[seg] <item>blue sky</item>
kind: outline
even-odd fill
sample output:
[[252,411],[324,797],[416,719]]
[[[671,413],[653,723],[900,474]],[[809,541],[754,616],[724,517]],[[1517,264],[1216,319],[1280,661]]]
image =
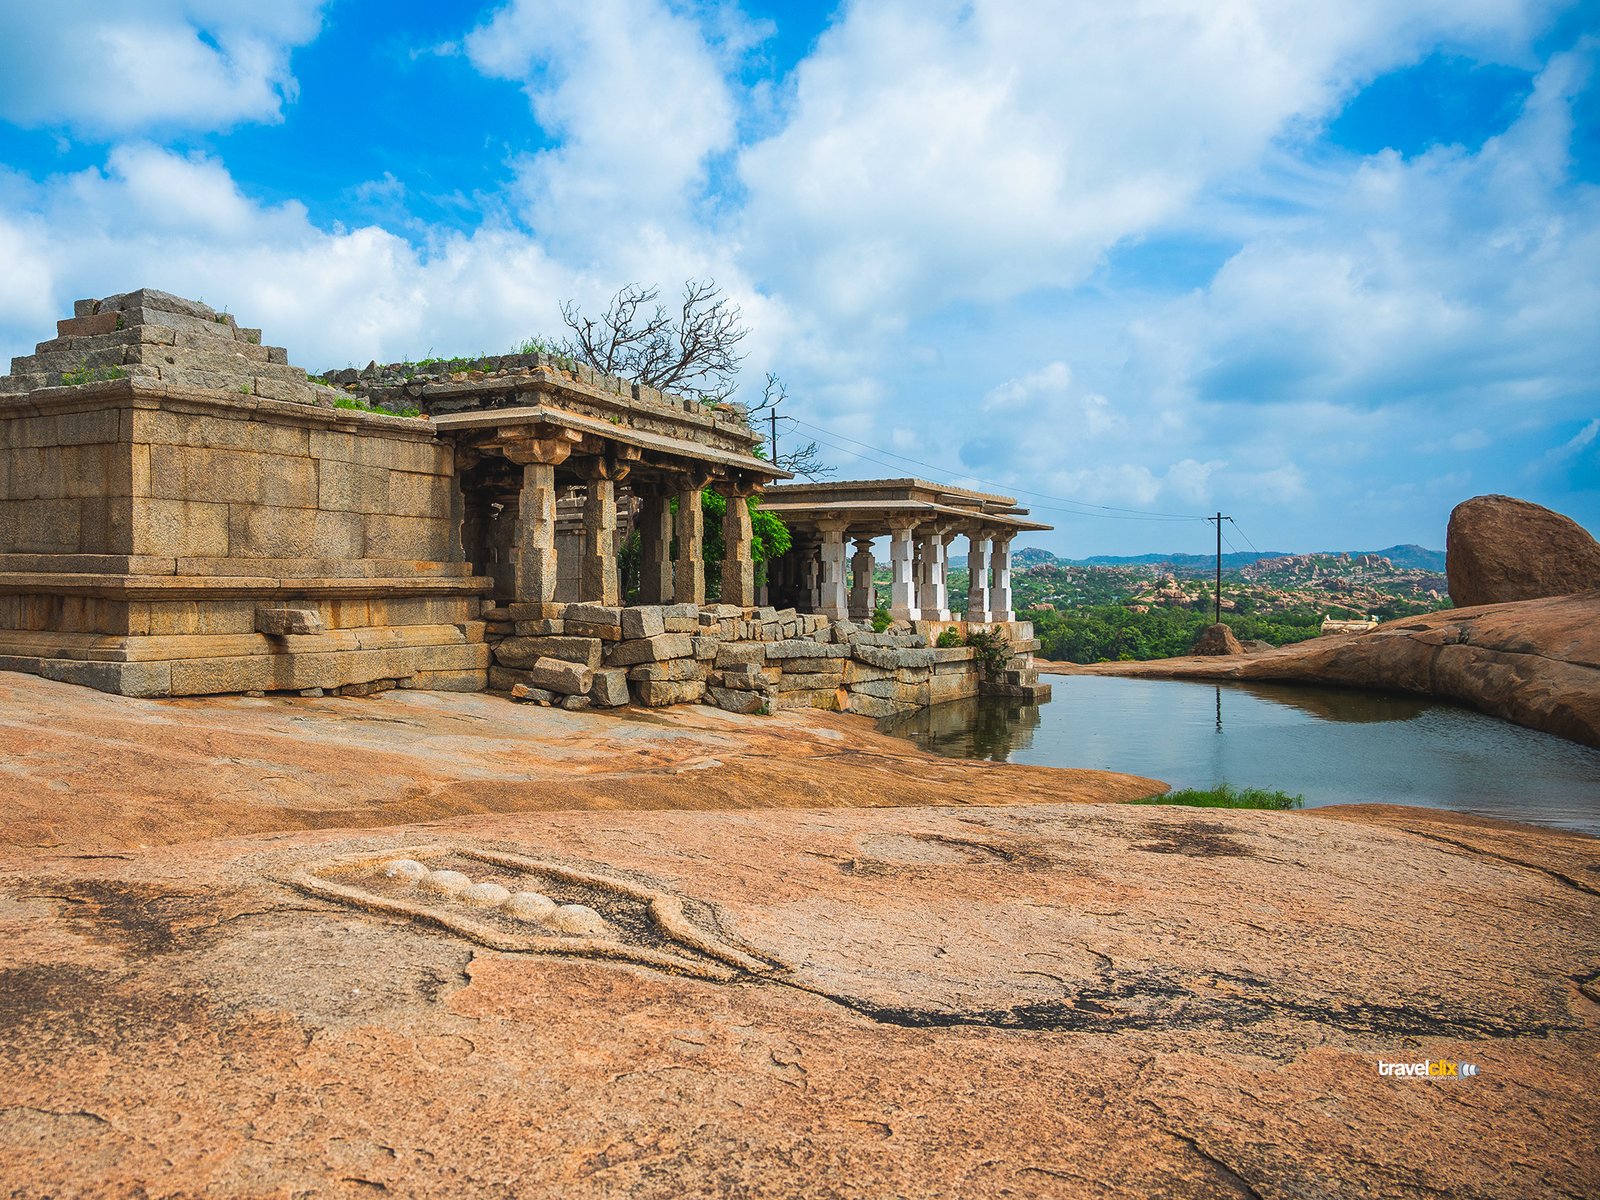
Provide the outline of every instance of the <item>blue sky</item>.
[[788,383],[793,436],[816,437],[845,477],[913,473],[1015,493],[1058,529],[1037,542],[1065,555],[1206,549],[1208,511],[1232,512],[1251,545],[1292,551],[1442,542],[1448,509],[1470,494],[1524,495],[1600,529],[1600,4],[1544,0],[1347,0],[1337,5],[1228,0],[1131,4],[866,0],[836,5],[587,0],[442,5],[411,0],[158,0],[118,7],[68,1],[0,8],[0,36],[13,50],[0,99],[0,356],[27,352],[79,298],[152,285],[228,306],[313,371],[377,359],[504,350],[529,334],[558,332],[562,300],[597,308],[621,285],[712,276],[740,302],[750,325],[749,387],[772,369]]

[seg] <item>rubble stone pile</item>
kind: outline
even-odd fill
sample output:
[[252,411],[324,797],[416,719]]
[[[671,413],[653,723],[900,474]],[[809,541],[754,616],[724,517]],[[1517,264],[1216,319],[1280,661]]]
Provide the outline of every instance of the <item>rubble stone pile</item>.
[[[974,694],[979,690],[978,662],[971,646],[931,648],[924,636],[902,626],[879,633],[847,621],[767,607],[673,605],[620,607],[560,603],[495,607],[483,614],[493,655],[489,685],[527,701],[575,709],[633,704],[650,707],[699,702],[742,714],[810,707],[882,717]],[[1012,658],[1002,682],[1040,686],[1026,650]]]

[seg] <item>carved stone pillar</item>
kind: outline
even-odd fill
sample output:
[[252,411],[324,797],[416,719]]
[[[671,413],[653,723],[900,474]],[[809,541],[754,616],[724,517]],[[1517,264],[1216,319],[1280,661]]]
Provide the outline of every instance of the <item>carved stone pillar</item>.
[[994,574],[994,585],[990,617],[993,622],[1010,622],[1016,619],[1012,604],[1011,577],[1011,545],[1014,535],[996,536],[994,543],[995,549],[993,570]]
[[992,538],[988,532],[978,528],[969,534],[969,549],[968,558],[969,580],[967,603],[967,621],[972,622],[986,622],[990,620],[990,589],[989,576]]
[[617,524],[615,485],[619,472],[615,464],[604,458],[595,458],[589,463],[586,471],[587,483],[583,514],[582,549],[580,561],[580,599],[587,603],[611,606],[619,603],[616,536]]
[[703,561],[704,543],[701,491],[705,484],[704,479],[689,479],[688,485],[677,493],[677,511],[674,517],[674,534],[678,548],[674,566],[673,596],[676,603],[691,603],[704,606],[706,595]]
[[848,586],[846,576],[846,536],[849,522],[842,520],[825,520],[818,523],[821,539],[820,555],[821,577],[821,593],[817,612],[836,620],[846,619],[849,614]]
[[855,553],[851,559],[852,581],[849,610],[851,619],[859,621],[870,621],[875,608],[873,582],[874,561],[872,552],[873,542],[872,538],[855,538],[854,543]]
[[549,603],[554,599],[557,579],[555,467],[567,459],[572,444],[569,438],[560,435],[548,437],[528,437],[505,443],[502,451],[509,460],[522,466],[522,483],[518,496],[512,549],[515,602],[535,604]]
[[750,488],[730,484],[720,491],[726,502],[723,524],[724,555],[723,559],[721,603],[747,608],[754,606],[754,571],[752,519],[747,500],[754,493]]
[[893,620],[908,621],[916,619],[917,615],[913,571],[913,532],[916,527],[915,520],[902,520],[891,523],[891,585],[890,610]]
[[666,493],[657,486],[634,488],[641,505],[636,521],[640,532],[640,603],[650,605],[668,603],[673,599],[673,565],[671,560],[672,516]]

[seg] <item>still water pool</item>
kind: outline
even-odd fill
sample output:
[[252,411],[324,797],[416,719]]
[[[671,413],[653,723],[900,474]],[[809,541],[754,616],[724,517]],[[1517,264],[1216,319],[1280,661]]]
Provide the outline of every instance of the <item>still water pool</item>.
[[942,755],[1039,765],[1096,768],[1151,776],[1179,787],[1212,787],[1221,782],[1303,794],[1308,806],[1357,802],[1425,805],[1561,827],[1600,836],[1600,751],[1464,709],[1404,695],[1277,684],[1221,684],[1087,676],[1050,676],[1054,697],[1042,707],[988,697],[945,704],[886,723],[884,728]]

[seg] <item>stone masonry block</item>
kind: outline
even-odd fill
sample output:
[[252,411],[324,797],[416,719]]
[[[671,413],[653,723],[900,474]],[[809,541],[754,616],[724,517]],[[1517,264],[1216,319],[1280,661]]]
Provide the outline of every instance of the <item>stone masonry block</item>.
[[850,648],[846,646],[820,643],[808,638],[803,638],[765,644],[765,657],[772,661],[790,658],[842,658],[850,656]]
[[584,665],[550,658],[539,658],[527,670],[529,685],[564,695],[587,695],[594,683],[594,674],[592,669]]
[[663,612],[661,606],[635,606],[621,609],[621,631],[623,639],[651,638],[666,632]]
[[598,639],[563,636],[520,636],[504,640],[495,647],[494,656],[501,665],[525,670],[540,658],[550,658],[576,663],[592,669],[600,667],[603,655],[603,643]]
[[706,683],[698,681],[645,681],[633,685],[638,702],[645,707],[660,707],[684,703],[698,703],[703,699],[706,691]]
[[661,634],[654,637],[618,643],[609,650],[606,657],[607,665],[621,666],[691,657],[694,651],[693,638],[684,634]]
[[734,713],[755,714],[767,711],[769,707],[768,698],[753,691],[743,691],[708,685],[705,696],[706,701],[717,708]]
[[715,655],[715,664],[719,669],[748,664],[757,665],[765,663],[767,646],[757,643],[720,643]]
[[639,664],[627,670],[628,678],[633,681],[704,681],[710,672],[705,664],[692,659],[678,659],[664,662]]
[[619,707],[629,703],[630,697],[628,686],[627,671],[621,668],[602,668],[594,671],[589,697],[597,707]]
[[831,658],[780,659],[784,674],[827,674],[841,676],[845,673],[849,660],[837,657]]
[[322,617],[316,609],[306,608],[261,606],[255,610],[255,632],[274,637],[281,637],[291,635],[317,635],[327,632]]
[[613,626],[620,629],[622,622],[622,609],[618,607],[597,605],[582,603],[571,603],[566,606],[565,619],[591,625]]

